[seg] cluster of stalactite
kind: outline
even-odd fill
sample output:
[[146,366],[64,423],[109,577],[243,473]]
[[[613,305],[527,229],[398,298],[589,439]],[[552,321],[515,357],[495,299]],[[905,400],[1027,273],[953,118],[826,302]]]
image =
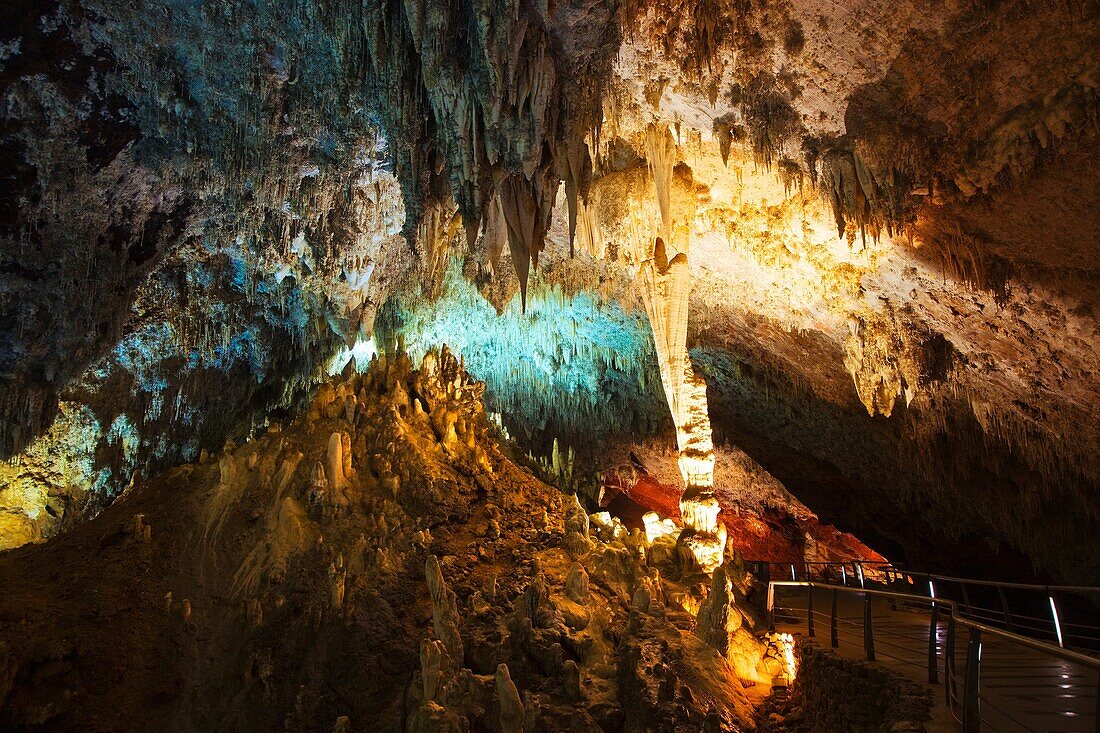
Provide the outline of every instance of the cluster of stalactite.
[[941,334],[932,333],[913,322],[912,312],[890,308],[885,312],[872,318],[851,317],[849,325],[850,331],[845,347],[844,362],[853,379],[857,393],[870,415],[881,414],[888,418],[892,413],[899,397],[903,396],[907,407],[921,390],[927,390],[931,383],[945,381],[952,366],[953,347]]
[[346,22],[348,7],[211,5],[153,0],[138,8],[88,0],[28,16],[13,28],[21,41],[4,50],[2,155],[12,157],[18,207],[5,209],[0,231],[0,259],[5,274],[0,306],[13,315],[0,328],[6,348],[0,356],[0,454],[16,456],[5,467],[0,509],[0,545],[7,546],[50,535],[102,506],[131,482],[243,434],[274,409],[293,408],[323,373],[333,351],[372,327],[373,310],[398,268],[383,267],[383,251],[400,261],[403,248],[395,244],[405,220],[399,187],[389,169],[386,140],[361,110],[362,73],[352,73],[362,33]]
[[[449,223],[457,210],[470,245],[482,235],[495,263],[506,240],[525,297],[530,268],[537,267],[560,183],[565,182],[571,235],[575,234],[589,191],[593,167],[588,141],[598,139],[608,54],[616,48],[612,10],[598,3],[588,8],[541,11],[516,0],[421,2],[375,2],[364,12],[365,46],[375,85],[385,101],[378,109],[386,129],[405,143],[396,160],[409,206],[410,223],[437,216],[428,211],[442,207]],[[590,46],[567,58],[555,50],[556,23],[588,22],[599,30],[590,35]],[[453,227],[430,226],[431,236],[419,238],[430,263],[438,263],[457,235]]]
[[615,299],[597,297],[589,292],[571,294],[540,279],[529,292],[527,312],[521,314],[515,294],[501,313],[475,288],[455,262],[447,270],[436,301],[419,294],[403,293],[391,299],[379,313],[374,334],[380,351],[387,354],[399,345],[417,357],[437,343],[444,343],[465,360],[466,367],[487,384],[486,404],[501,415],[504,427],[535,455],[549,455],[554,442],[581,450],[586,458],[611,436],[649,435],[668,430],[669,418],[645,312],[625,308]]

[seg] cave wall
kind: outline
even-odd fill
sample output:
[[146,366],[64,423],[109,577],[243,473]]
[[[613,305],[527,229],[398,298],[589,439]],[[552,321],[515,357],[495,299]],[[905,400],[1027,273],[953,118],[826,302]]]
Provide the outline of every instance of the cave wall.
[[273,410],[294,408],[325,373],[326,363],[344,346],[369,337],[374,310],[415,261],[400,235],[406,217],[385,140],[358,97],[364,83],[342,61],[356,54],[337,14],[318,15],[315,9],[163,2],[125,8],[112,3],[65,3],[52,10],[21,2],[5,7],[3,148],[9,179],[0,249],[4,266],[0,451],[15,460],[5,467],[0,512],[4,547],[48,535],[94,512],[132,482],[246,434]]

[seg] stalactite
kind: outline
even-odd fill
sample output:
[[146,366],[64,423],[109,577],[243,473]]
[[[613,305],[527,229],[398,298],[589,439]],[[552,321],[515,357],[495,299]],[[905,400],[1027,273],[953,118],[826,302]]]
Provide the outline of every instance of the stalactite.
[[500,203],[507,229],[509,246],[513,263],[520,281],[522,308],[526,312],[528,278],[532,262],[537,268],[537,258],[543,247],[546,230],[544,212],[540,211],[532,184],[519,175],[514,175],[505,179],[500,186]]
[[729,156],[733,142],[741,143],[746,139],[747,135],[745,128],[734,120],[732,114],[728,114],[714,119],[712,126],[712,133],[719,142],[720,153],[724,165],[728,165]]
[[430,292],[434,296],[438,294],[448,254],[462,224],[462,217],[454,208],[443,205],[431,207],[423,216],[418,228],[417,239],[419,243]]
[[577,237],[581,251],[599,260],[604,259],[606,252],[606,244],[602,233],[600,221],[600,205],[598,199],[598,193],[594,193],[592,202],[586,204],[582,202],[578,216]]
[[954,230],[944,233],[930,231],[922,238],[923,244],[937,256],[945,278],[950,278],[966,283],[975,288],[992,292],[998,304],[1005,305],[1009,300],[1008,284],[1013,272],[1011,262],[991,252],[986,244],[979,238],[965,232],[959,225]]
[[646,146],[650,169],[656,189],[656,196],[662,224],[661,232],[666,242],[672,242],[673,225],[671,207],[671,193],[674,167],[676,163],[676,145],[671,133],[666,125],[650,124],[646,132]]
[[561,167],[560,176],[565,181],[570,241],[570,255],[573,256],[575,252],[574,245],[577,233],[578,211],[587,208],[592,178],[592,160],[586,143],[582,140],[569,138],[559,147],[558,160]]

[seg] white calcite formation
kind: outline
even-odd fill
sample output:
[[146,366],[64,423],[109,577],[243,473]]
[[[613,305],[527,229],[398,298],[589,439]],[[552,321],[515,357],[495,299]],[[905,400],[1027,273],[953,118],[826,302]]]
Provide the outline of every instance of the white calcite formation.
[[[709,572],[722,563],[726,539],[725,528],[717,521],[718,505],[710,491],[713,485],[714,457],[711,426],[707,409],[706,384],[695,373],[687,352],[688,305],[691,286],[688,252],[689,237],[678,237],[672,203],[673,168],[677,161],[676,146],[668,127],[652,125],[648,130],[646,140],[660,221],[660,233],[653,232],[634,244],[640,265],[637,279],[653,333],[662,383],[675,426],[680,467],[685,489],[680,508],[685,527],[684,546],[699,565]],[[670,257],[669,242],[677,241],[683,248]]]

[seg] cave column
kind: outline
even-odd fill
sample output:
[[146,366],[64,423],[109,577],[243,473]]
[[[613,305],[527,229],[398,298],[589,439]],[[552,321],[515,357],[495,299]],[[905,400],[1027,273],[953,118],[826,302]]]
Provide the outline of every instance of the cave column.
[[661,219],[661,235],[637,243],[643,247],[638,280],[654,338],[662,384],[676,429],[679,466],[685,489],[680,502],[681,514],[685,527],[680,539],[681,551],[689,555],[708,573],[723,562],[726,529],[718,520],[719,506],[713,492],[715,462],[705,383],[694,371],[686,348],[688,307],[691,284],[686,241],[670,260],[666,243],[673,237],[671,186],[676,149],[667,127],[652,126],[647,134],[647,145]]

